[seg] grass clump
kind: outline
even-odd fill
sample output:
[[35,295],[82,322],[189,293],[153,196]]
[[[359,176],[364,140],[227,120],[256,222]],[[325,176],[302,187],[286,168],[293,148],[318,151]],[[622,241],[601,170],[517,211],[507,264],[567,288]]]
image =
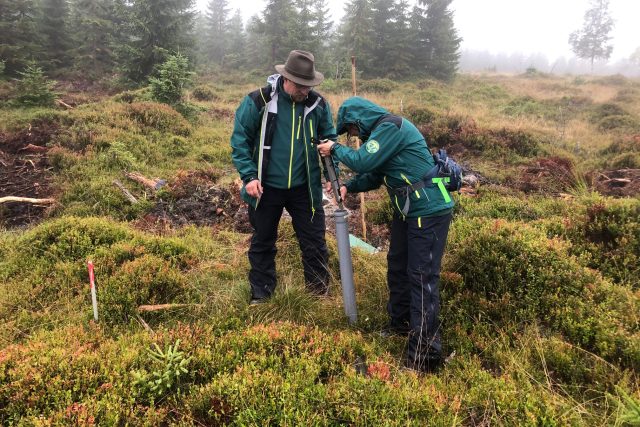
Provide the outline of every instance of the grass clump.
[[128,105],[126,110],[129,117],[137,123],[144,129],[152,129],[164,132],[170,132],[176,135],[187,136],[191,133],[191,125],[184,119],[182,115],[167,105],[149,102],[141,102],[137,103],[132,103]]

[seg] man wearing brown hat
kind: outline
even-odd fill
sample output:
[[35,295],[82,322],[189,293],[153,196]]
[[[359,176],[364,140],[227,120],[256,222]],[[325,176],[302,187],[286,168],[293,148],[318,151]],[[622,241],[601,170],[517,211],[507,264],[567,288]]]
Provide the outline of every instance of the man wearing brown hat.
[[323,81],[323,75],[315,70],[313,54],[295,49],[290,53],[285,64],[275,66],[278,74],[268,77],[268,85],[248,94],[236,111],[234,128],[231,140],[233,162],[244,184],[241,193],[243,200],[249,204],[249,218],[253,231],[248,257],[250,262],[249,282],[251,287],[251,305],[263,302],[272,295],[276,286],[275,264],[277,229],[284,207],[289,212],[302,254],[305,282],[308,290],[315,295],[325,295],[328,289],[327,250],[325,239],[325,219],[322,204],[322,189],[320,163],[316,146],[311,142],[312,138],[337,140],[328,102],[312,89]]

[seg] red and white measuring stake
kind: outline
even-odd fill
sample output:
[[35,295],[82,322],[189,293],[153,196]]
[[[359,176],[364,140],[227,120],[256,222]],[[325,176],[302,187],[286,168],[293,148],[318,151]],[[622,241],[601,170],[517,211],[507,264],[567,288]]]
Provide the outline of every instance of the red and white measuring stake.
[[88,261],[87,264],[88,265],[90,284],[92,301],[93,309],[94,319],[97,323],[98,319],[97,297],[95,284],[94,267],[92,261]]

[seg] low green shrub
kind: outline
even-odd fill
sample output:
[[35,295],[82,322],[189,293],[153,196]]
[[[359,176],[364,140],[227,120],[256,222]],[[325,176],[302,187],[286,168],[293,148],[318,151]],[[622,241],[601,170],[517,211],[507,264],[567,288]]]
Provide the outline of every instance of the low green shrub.
[[208,86],[197,86],[192,90],[191,94],[196,100],[201,101],[213,101],[219,99],[219,98],[215,91],[212,87]]
[[432,123],[436,117],[436,113],[430,109],[413,105],[408,105],[404,110],[403,115],[416,126]]
[[609,131],[618,129],[634,131],[640,127],[640,124],[637,119],[629,115],[611,115],[601,119],[596,126],[602,131]]
[[458,322],[469,325],[469,319],[485,318],[490,322],[498,324],[540,322],[552,330],[561,332],[572,342],[610,361],[629,367],[637,366],[640,361],[640,338],[638,323],[628,323],[628,313],[640,312],[640,298],[628,289],[613,285],[591,269],[585,268],[571,253],[569,245],[557,239],[548,239],[545,233],[520,223],[509,223],[502,220],[479,220],[456,221],[452,230],[451,245],[446,256],[446,270],[460,274],[463,280],[459,288],[450,290],[452,299],[449,303],[456,307]]
[[392,80],[384,78],[379,78],[381,79],[362,80],[359,84],[358,90],[361,92],[370,93],[388,93],[398,88],[399,84]]
[[556,231],[559,235],[572,242],[572,253],[586,257],[588,266],[597,269],[605,275],[618,283],[630,285],[634,289],[640,289],[640,201],[636,199],[615,199],[595,197],[585,201],[584,213],[573,215],[563,228]]
[[168,105],[149,102],[133,103],[128,105],[126,110],[129,117],[137,122],[140,126],[144,128],[157,130],[163,132],[170,132],[176,135],[187,136],[191,133],[191,126],[183,116]]
[[326,78],[318,89],[321,92],[335,93],[348,92],[350,93],[352,90],[352,84],[350,79],[340,79]]

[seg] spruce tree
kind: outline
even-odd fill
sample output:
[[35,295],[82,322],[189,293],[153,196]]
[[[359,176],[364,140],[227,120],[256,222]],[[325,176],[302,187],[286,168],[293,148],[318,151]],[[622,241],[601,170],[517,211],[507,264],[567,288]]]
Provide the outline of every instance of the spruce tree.
[[418,0],[422,5],[426,5],[426,16],[424,22],[424,33],[426,37],[424,48],[421,53],[425,59],[424,70],[428,76],[443,80],[449,80],[455,75],[457,68],[460,54],[459,49],[460,43],[462,39],[457,35],[453,20],[453,12],[448,9],[453,0]]
[[5,65],[5,74],[11,76],[16,76],[20,70],[23,70],[31,61],[41,57],[42,47],[42,41],[36,27],[37,10],[33,0],[0,0],[0,61],[4,61]]
[[229,36],[228,22],[228,16],[229,12],[227,0],[210,0],[208,4],[206,17],[207,21],[207,31],[208,39],[206,44],[208,45],[207,53],[209,58],[216,64],[222,64],[224,58],[227,51],[227,44]]
[[269,56],[269,62],[268,66],[272,66],[285,60],[291,50],[297,48],[297,41],[294,36],[296,29],[299,27],[296,22],[298,18],[297,13],[292,0],[268,0],[263,15],[263,21],[258,30],[264,38],[264,43]]
[[409,8],[409,4],[407,0],[400,0],[395,2],[392,8],[392,31],[388,42],[389,50],[387,54],[389,65],[386,72],[386,76],[394,78],[405,77],[411,74],[413,55],[410,47],[414,40],[413,32],[410,27]]
[[194,0],[134,0],[120,1],[119,15],[129,24],[124,28],[125,41],[118,47],[118,56],[119,64],[125,76],[135,82],[143,82],[153,71],[156,66],[164,62],[169,55],[177,53],[192,55],[194,43],[193,27],[195,14],[194,9]]
[[332,36],[332,30],[333,22],[329,20],[330,12],[326,0],[312,0],[312,6],[311,6],[313,18],[312,28],[310,30],[313,38],[318,41],[316,51],[313,51],[316,61],[316,67],[326,71],[329,66],[329,52],[328,52],[330,40]]
[[237,9],[229,21],[228,26],[228,38],[227,53],[224,60],[225,67],[230,68],[237,68],[244,65],[244,55],[246,44],[246,37],[241,13],[239,9]]
[[611,39],[610,33],[614,26],[614,22],[610,15],[608,8],[609,4],[609,0],[591,0],[591,8],[586,11],[582,28],[570,34],[569,41],[573,51],[579,58],[590,60],[592,71],[595,59],[609,59],[614,47],[609,42]]
[[373,64],[370,71],[370,76],[375,77],[383,77],[388,75],[391,65],[389,54],[391,47],[391,40],[395,31],[394,24],[392,17],[392,10],[393,4],[386,0],[371,0],[372,24],[375,29],[372,33],[369,61]]
[[71,5],[71,26],[73,30],[73,43],[75,47],[71,50],[73,58],[74,68],[83,75],[93,79],[110,73],[115,66],[115,62],[112,44],[116,42],[118,30],[118,24],[115,20],[115,3],[111,0],[74,0]]
[[374,34],[374,30],[372,25],[371,0],[350,0],[344,7],[345,14],[340,27],[339,48],[340,55],[345,62],[350,62],[350,57],[355,56],[358,69],[366,76],[372,75],[374,70],[374,64],[371,58]]
[[68,26],[69,14],[69,6],[66,0],[41,0],[41,11],[38,26],[43,42],[43,51],[44,57],[42,62],[48,71],[53,71],[58,70],[63,67],[69,67],[69,50],[72,44]]
[[290,35],[293,43],[292,48],[309,51],[316,54],[320,45],[320,40],[315,36],[314,31],[315,18],[312,9],[312,0],[295,0],[296,13],[297,17],[294,22],[293,30]]

